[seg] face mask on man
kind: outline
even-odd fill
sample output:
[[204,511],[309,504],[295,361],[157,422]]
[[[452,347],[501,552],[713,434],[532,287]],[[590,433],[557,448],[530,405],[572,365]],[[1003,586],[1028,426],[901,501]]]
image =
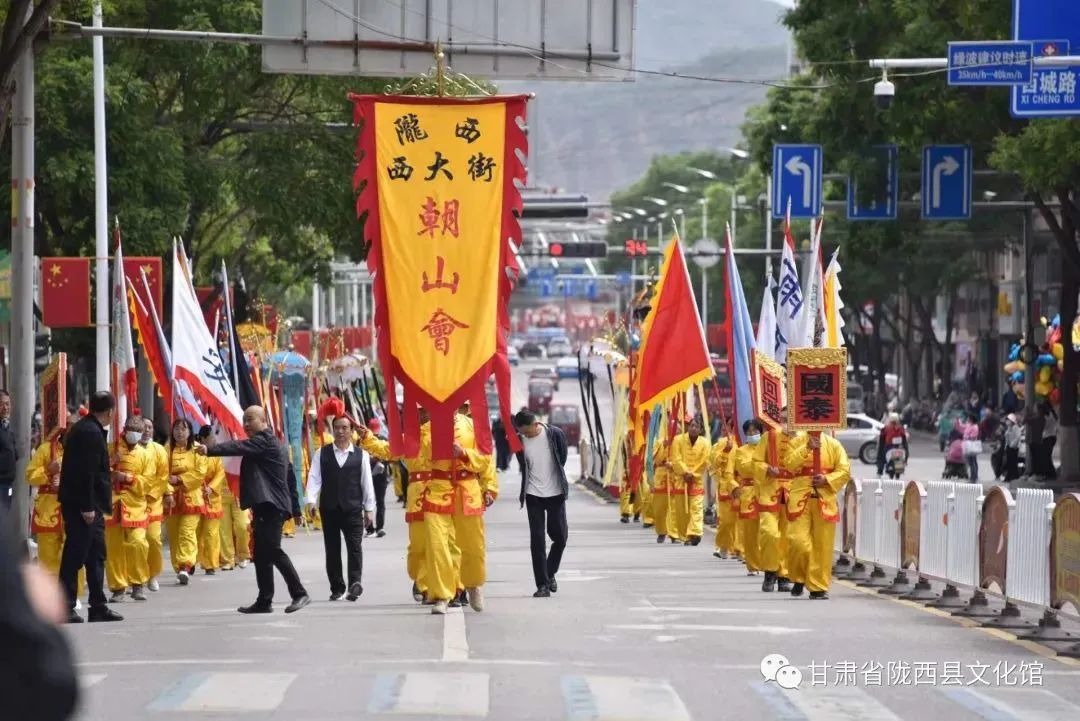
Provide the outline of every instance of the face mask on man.
[[749,445],[756,445],[760,442],[761,438],[761,434],[748,435],[745,442]]
[[129,446],[134,446],[140,442],[142,438],[142,432],[138,431],[125,431],[124,437]]

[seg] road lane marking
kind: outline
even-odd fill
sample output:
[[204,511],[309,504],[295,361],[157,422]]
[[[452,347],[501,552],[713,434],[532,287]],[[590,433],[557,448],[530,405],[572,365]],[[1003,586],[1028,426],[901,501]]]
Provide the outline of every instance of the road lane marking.
[[274,711],[279,707],[289,687],[297,676],[291,673],[225,672],[204,672],[189,675],[166,690],[146,708],[152,711],[189,712],[213,711],[240,712]]
[[80,685],[83,689],[87,689],[97,685],[107,678],[107,674],[82,674],[78,676]]
[[955,688],[939,688],[945,696],[986,721],[1057,721],[1080,718],[1080,708],[1049,691],[1035,688],[1014,688],[1000,687],[977,689],[969,687]]
[[442,662],[459,662],[468,660],[469,653],[464,612],[462,608],[449,608],[444,617]]
[[630,612],[660,612],[683,613],[720,613],[766,615],[790,615],[788,611],[780,610],[753,608],[709,607],[652,606],[630,607]]
[[565,676],[562,680],[562,692],[568,721],[691,721],[691,717],[681,699],[668,682],[663,680],[613,676]]
[[858,687],[810,686],[804,683],[801,688],[788,691],[773,683],[754,681],[749,684],[754,690],[770,707],[774,718],[784,721],[899,721],[899,717],[878,701]]
[[369,714],[383,714],[429,716],[458,716],[485,717],[489,709],[489,675],[485,673],[459,672],[410,672],[395,674],[377,674],[368,708]]
[[769,635],[782,635],[793,633],[808,632],[812,629],[765,625],[743,626],[735,625],[682,624],[620,624],[606,626],[606,628],[619,630],[664,631],[710,631],[753,633],[763,633]]
[[158,665],[196,665],[200,666],[213,665],[239,665],[254,664],[255,660],[243,659],[203,658],[205,659],[135,659],[92,661],[86,661],[75,664],[79,667],[110,666],[116,667]]

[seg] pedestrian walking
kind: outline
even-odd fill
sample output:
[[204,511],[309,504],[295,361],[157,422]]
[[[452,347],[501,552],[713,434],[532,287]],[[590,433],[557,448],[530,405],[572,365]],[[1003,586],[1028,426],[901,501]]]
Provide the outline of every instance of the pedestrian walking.
[[11,401],[9,393],[5,390],[0,390],[0,510],[10,509],[12,488],[15,478],[17,458],[14,435],[10,423]]
[[[371,458],[367,452],[353,446],[353,424],[345,417],[335,417],[332,426],[334,442],[323,447],[312,461],[307,481],[306,502],[313,513],[317,504],[320,513],[326,558],[326,570],[331,589],[330,601],[337,601],[344,597],[350,601],[356,601],[363,591],[361,583],[362,569],[362,544],[365,528],[371,525],[376,505],[372,477]],[[347,589],[342,575],[341,554],[341,536],[345,538],[348,578]]]
[[978,473],[978,456],[982,451],[982,445],[977,413],[969,412],[967,422],[962,428],[964,457],[967,465],[969,480],[974,483],[979,482]]
[[[385,494],[390,482],[390,468],[388,463],[369,455],[372,481],[374,491],[375,511],[374,524],[368,522],[366,536],[385,537],[386,533],[384,528],[386,515]],[[373,417],[368,420],[367,427],[376,437],[385,440],[386,436],[379,418]]]
[[84,620],[75,612],[78,571],[85,567],[89,598],[88,621],[93,622],[121,621],[123,617],[108,608],[103,588],[106,552],[105,547],[104,521],[112,506],[112,477],[107,432],[115,411],[115,398],[108,391],[99,391],[91,397],[88,414],[66,433],[64,449],[64,461],[61,466],[58,496],[65,530],[65,538],[61,558],[60,579],[67,597],[70,623],[80,623]]
[[1009,413],[1006,417],[1004,436],[1004,466],[1003,475],[1005,483],[1019,478],[1019,456],[1023,434],[1023,430],[1018,421],[1017,416],[1013,413]]
[[275,566],[286,582],[292,600],[284,611],[291,614],[309,604],[310,599],[289,557],[281,547],[282,528],[286,518],[298,518],[301,513],[292,467],[288,459],[288,449],[269,430],[264,409],[258,406],[252,406],[244,411],[243,423],[248,439],[220,443],[210,449],[198,445],[199,452],[211,456],[238,456],[242,458],[240,472],[240,508],[253,510],[254,558],[259,595],[252,605],[239,607],[238,612],[246,614],[271,613],[274,593],[274,572]]
[[[526,508],[530,531],[530,546],[536,591],[534,597],[548,597],[558,589],[556,577],[568,538],[568,528],[565,504],[570,490],[564,469],[568,453],[566,439],[561,429],[538,422],[536,416],[528,411],[521,411],[515,416],[514,423],[521,435],[523,450],[517,454],[522,471],[522,481],[519,496],[520,505]],[[550,549],[546,549],[545,530],[552,543]]]

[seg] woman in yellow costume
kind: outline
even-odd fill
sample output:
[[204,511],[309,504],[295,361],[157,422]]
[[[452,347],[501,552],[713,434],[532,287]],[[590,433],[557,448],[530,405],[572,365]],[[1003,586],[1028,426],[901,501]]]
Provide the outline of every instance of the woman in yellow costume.
[[[64,538],[64,532],[58,497],[60,468],[63,454],[63,432],[44,442],[37,448],[32,456],[26,471],[28,485],[36,489],[31,520],[31,530],[36,536],[39,563],[51,574],[58,575]],[[79,571],[79,596],[84,586],[85,569]],[[68,428],[79,420],[78,414],[71,414],[68,420]]]
[[147,601],[144,586],[150,578],[147,564],[149,547],[145,532],[148,525],[147,491],[153,483],[152,475],[154,464],[147,451],[141,444],[145,426],[141,417],[132,415],[127,418],[122,435],[112,446],[112,462],[113,506],[111,514],[105,521],[106,575],[108,587],[112,593],[111,602],[122,601],[126,591],[130,586],[132,598],[138,601]]
[[[199,522],[197,534],[199,546],[198,559],[206,575],[214,575],[221,564],[221,522],[224,515],[224,491],[226,486],[223,460],[219,457],[205,457],[206,472],[203,488],[205,500],[205,509]],[[215,443],[209,427],[205,427],[200,433],[200,441],[209,447]]]
[[177,419],[172,425],[169,452],[169,483],[172,489],[173,503],[166,524],[170,547],[172,565],[180,585],[187,585],[194,570],[198,554],[198,525],[206,506],[203,491],[203,483],[206,476],[206,458],[197,454],[194,449],[195,438],[191,424],[187,419]]

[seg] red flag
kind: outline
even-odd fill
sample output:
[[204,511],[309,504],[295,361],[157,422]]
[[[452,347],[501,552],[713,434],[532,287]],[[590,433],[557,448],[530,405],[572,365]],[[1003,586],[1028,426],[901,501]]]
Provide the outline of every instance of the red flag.
[[[163,297],[163,266],[161,257],[123,257],[123,264],[124,275],[131,283],[136,293],[147,307],[151,305],[160,312],[164,308]],[[150,294],[149,298],[140,277],[145,271]]]
[[142,348],[158,390],[167,408],[171,410],[173,406],[172,397],[172,384],[167,357],[168,349],[163,349],[155,325],[151,309],[145,305],[136,290],[141,284],[141,277],[138,285],[128,279],[128,297],[132,323],[137,336],[137,341]]
[[91,317],[90,300],[91,295],[90,274],[90,258],[78,257],[49,257],[41,259],[41,307],[43,324],[51,328],[72,327],[91,327]]

